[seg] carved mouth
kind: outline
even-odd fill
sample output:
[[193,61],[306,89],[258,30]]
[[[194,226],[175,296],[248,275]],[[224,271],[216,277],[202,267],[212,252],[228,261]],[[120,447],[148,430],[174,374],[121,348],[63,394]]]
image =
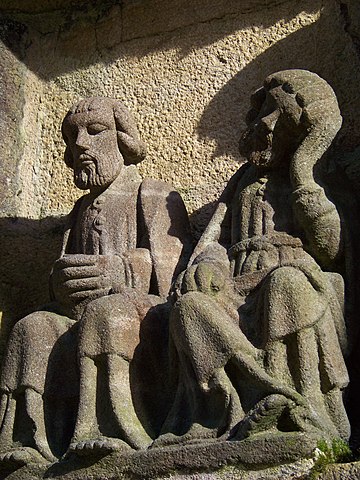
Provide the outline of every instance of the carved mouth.
[[81,154],[78,158],[78,165],[82,167],[85,166],[89,165],[94,163],[94,159],[89,155],[87,154]]

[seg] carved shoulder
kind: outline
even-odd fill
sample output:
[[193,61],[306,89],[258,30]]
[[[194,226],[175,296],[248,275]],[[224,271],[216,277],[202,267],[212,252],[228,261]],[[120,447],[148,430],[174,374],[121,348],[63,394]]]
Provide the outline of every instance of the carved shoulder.
[[185,268],[190,252],[192,243],[188,216],[182,199],[172,186],[162,181],[153,179],[145,179],[140,186],[138,202],[140,235],[138,241],[138,247],[149,248],[153,264],[153,283],[151,292],[163,296],[167,295],[173,279]]

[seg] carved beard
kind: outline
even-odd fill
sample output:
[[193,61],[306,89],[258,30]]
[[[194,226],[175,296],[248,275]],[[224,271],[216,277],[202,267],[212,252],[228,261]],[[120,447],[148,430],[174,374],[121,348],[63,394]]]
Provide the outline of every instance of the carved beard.
[[272,149],[273,148],[269,147],[267,149],[259,151],[254,151],[249,154],[248,159],[251,163],[259,167],[265,167],[269,166],[273,164],[273,158]]
[[274,165],[273,146],[273,134],[269,133],[266,137],[262,138],[257,137],[253,129],[249,128],[244,133],[241,138],[240,143],[240,152],[247,158],[249,162],[256,166],[261,167],[268,167]]
[[92,162],[86,165],[79,165],[74,171],[74,182],[77,187],[83,190],[90,189],[94,187],[105,187],[112,183],[119,174],[121,170],[122,164],[116,159],[107,157],[103,157],[99,160],[92,156],[87,155]]

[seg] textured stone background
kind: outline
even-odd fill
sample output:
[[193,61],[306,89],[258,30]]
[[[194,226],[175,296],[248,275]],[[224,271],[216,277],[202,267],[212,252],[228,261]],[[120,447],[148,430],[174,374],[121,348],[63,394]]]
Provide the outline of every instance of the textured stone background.
[[63,218],[81,193],[72,186],[71,174],[62,161],[64,147],[60,133],[61,120],[72,102],[84,96],[95,95],[113,96],[122,99],[132,111],[148,148],[148,156],[140,167],[142,174],[169,181],[181,192],[191,214],[195,235],[199,235],[211,213],[212,205],[228,179],[242,161],[237,150],[239,135],[242,130],[251,92],[259,86],[268,74],[287,68],[305,68],[318,73],[332,85],[338,97],[344,119],[344,125],[338,140],[339,148],[350,151],[360,143],[359,39],[360,9],[358,0],[277,0],[138,0],[85,2],[48,0],[33,2],[22,0],[0,0],[2,15],[0,22],[0,83],[2,91],[0,102],[0,204],[1,214],[0,309],[3,313],[3,339],[13,321],[47,300],[47,279],[51,264],[58,254]]

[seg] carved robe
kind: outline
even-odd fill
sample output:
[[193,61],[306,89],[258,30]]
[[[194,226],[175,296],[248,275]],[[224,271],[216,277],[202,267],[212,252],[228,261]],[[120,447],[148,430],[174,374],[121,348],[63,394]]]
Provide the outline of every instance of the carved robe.
[[[222,197],[212,219],[197,246],[189,265],[206,264],[229,270],[229,276],[225,284],[208,294],[194,287],[178,293],[180,297],[173,309],[170,325],[174,359],[173,377],[177,380],[177,390],[172,409],[163,428],[163,443],[172,442],[170,433],[183,436],[185,441],[206,438],[241,439],[253,432],[276,428],[285,431],[316,431],[323,435],[349,437],[349,426],[342,400],[342,391],[349,381],[340,345],[346,350],[346,340],[343,313],[343,282],[339,274],[322,271],[315,259],[319,257],[314,244],[322,228],[333,229],[334,237],[338,237],[339,219],[336,209],[326,198],[323,190],[318,186],[294,192],[286,172],[273,172],[259,178],[255,167],[245,166],[235,175]],[[307,210],[309,229],[305,232],[296,220]]]
[[[145,360],[149,365],[142,364],[144,378],[138,381],[138,394],[142,418],[147,416],[147,409],[154,409],[154,401],[146,387],[147,381],[151,381],[155,370],[162,381],[161,363],[167,354],[160,349],[167,344],[166,306],[162,306],[166,299],[173,277],[184,268],[184,260],[189,251],[189,234],[187,214],[180,196],[163,182],[149,179],[142,181],[134,166],[124,167],[118,178],[99,196],[86,195],[77,202],[69,217],[69,224],[65,235],[62,254],[119,255],[123,261],[125,276],[123,285],[108,292],[100,299],[103,305],[111,304],[113,310],[109,309],[98,324],[82,325],[79,333],[79,323],[74,318],[80,318],[86,305],[91,306],[89,300],[72,312],[68,306],[53,305],[50,311],[35,312],[17,323],[10,336],[0,384],[2,407],[1,451],[11,447],[14,442],[26,446],[35,447],[46,457],[46,451],[42,451],[41,432],[31,433],[31,399],[23,399],[26,405],[22,420],[20,415],[23,405],[19,406],[19,398],[33,391],[43,397],[47,439],[53,453],[58,457],[66,451],[73,432],[79,397],[79,360],[84,356],[95,358],[104,354],[115,353],[130,363],[137,348],[141,358],[134,363],[135,375],[141,375],[141,369],[138,364]],[[127,315],[120,320],[116,315],[116,302],[128,302]],[[159,418],[148,420],[150,430],[158,428]],[[140,320],[147,317],[142,328]],[[140,333],[143,338],[144,347],[139,338]],[[160,400],[158,404],[160,410],[163,405]],[[147,399],[151,406],[145,407]],[[133,311],[136,318],[130,317]],[[146,391],[141,392],[142,385]]]

